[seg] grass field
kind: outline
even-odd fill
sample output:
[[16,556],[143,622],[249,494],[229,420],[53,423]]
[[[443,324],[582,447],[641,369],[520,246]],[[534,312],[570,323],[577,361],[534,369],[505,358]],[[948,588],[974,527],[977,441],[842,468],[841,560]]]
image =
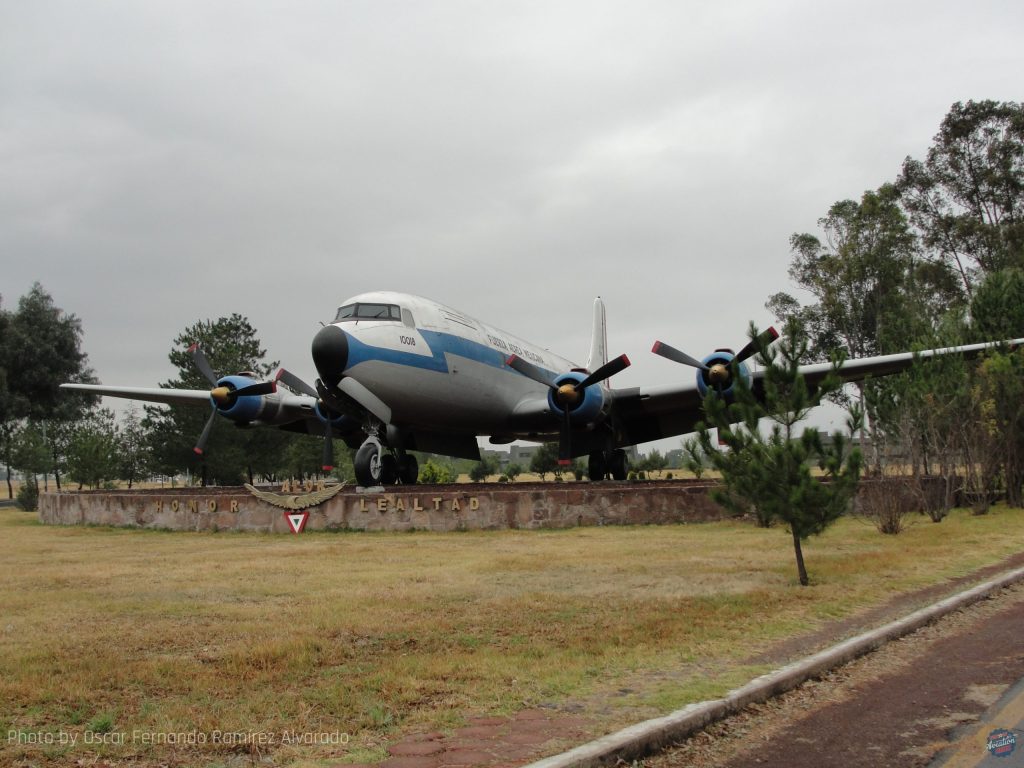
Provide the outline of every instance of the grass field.
[[779,639],[883,602],[902,590],[928,585],[1000,560],[1024,547],[1024,512],[999,508],[982,518],[958,511],[940,524],[920,522],[898,537],[885,537],[863,522],[845,519],[804,548],[813,586],[797,586],[789,536],[781,529],[763,530],[736,523],[652,527],[430,534],[306,533],[300,536],[168,532],[38,525],[33,515],[5,508],[0,514],[0,764],[61,765],[98,758],[127,759],[134,765],[232,765],[253,750],[236,744],[159,744],[161,734],[347,734],[348,744],[279,744],[258,751],[281,765],[318,765],[333,760],[371,760],[383,757],[383,745],[413,731],[454,728],[473,715],[508,713],[542,704],[579,708],[594,721],[594,734],[723,692],[766,670],[744,661]]

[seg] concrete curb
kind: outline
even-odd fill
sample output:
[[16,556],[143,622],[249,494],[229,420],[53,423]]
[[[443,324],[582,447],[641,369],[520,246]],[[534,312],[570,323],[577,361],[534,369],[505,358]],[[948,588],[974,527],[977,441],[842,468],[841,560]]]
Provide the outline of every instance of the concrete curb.
[[638,759],[684,739],[714,722],[737,712],[753,703],[758,703],[796,687],[806,681],[878,648],[887,642],[904,636],[946,615],[978,601],[999,590],[1024,579],[1024,568],[1019,568],[878,628],[862,634],[755,679],[746,685],[730,692],[724,698],[691,704],[666,716],[645,721],[597,739],[566,752],[531,763],[525,768],[593,768]]

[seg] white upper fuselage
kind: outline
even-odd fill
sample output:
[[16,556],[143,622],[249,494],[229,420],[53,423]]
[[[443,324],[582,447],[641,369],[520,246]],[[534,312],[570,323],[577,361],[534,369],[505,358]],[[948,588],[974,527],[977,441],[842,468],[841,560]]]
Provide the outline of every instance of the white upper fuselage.
[[393,292],[374,292],[358,295],[344,302],[335,323],[349,338],[348,358],[343,372],[373,392],[392,409],[392,422],[403,427],[480,435],[519,433],[523,425],[514,423],[515,409],[526,401],[547,399],[547,389],[504,364],[514,354],[557,376],[580,366],[540,347],[441,304],[419,296]]

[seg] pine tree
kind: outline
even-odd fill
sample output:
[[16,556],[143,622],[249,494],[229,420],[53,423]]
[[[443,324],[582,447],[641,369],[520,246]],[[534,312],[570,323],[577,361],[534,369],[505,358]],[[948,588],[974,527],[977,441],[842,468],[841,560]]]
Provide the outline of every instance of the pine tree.
[[[704,401],[705,422],[698,424],[698,439],[702,452],[722,475],[723,487],[714,493],[714,498],[725,507],[742,515],[754,510],[762,524],[768,525],[777,520],[787,524],[792,537],[800,585],[809,584],[801,542],[824,531],[845,512],[855,492],[860,472],[860,452],[851,445],[850,436],[858,428],[862,416],[856,405],[851,408],[846,435],[837,431],[826,445],[815,428],[798,429],[798,425],[820,401],[823,396],[839,388],[839,360],[834,361],[833,373],[812,390],[798,370],[808,342],[800,321],[790,319],[777,346],[760,348],[760,358],[767,368],[752,385],[734,372],[735,400],[731,403],[711,394]],[[715,427],[726,450],[719,450],[712,442],[711,429]],[[769,419],[770,429],[766,435],[759,426],[763,417]],[[750,338],[756,339],[759,331],[751,325]],[[811,473],[816,465],[821,474]]]

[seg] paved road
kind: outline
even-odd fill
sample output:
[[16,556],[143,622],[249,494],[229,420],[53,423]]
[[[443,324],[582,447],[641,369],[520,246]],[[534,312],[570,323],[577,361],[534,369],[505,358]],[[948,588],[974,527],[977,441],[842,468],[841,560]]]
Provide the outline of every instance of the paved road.
[[700,768],[792,768],[832,766],[896,767],[941,766],[952,768],[975,766],[1024,766],[1024,585],[1017,585],[902,639],[826,677],[711,728],[669,752],[644,763],[650,768],[693,766]]

